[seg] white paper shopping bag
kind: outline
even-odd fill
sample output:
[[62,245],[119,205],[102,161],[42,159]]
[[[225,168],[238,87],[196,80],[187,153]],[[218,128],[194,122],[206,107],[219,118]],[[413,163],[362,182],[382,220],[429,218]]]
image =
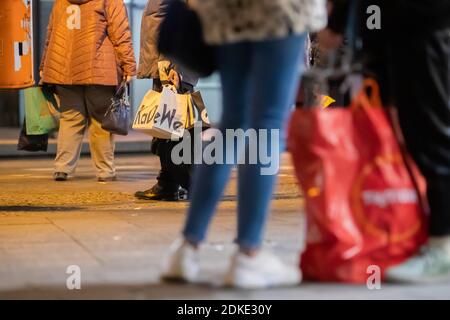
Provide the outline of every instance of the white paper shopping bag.
[[155,122],[153,125],[153,130],[156,131],[159,137],[164,137],[168,139],[183,136],[188,115],[188,106],[190,99],[190,94],[179,94],[175,92],[173,88],[165,86],[162,91],[158,109],[155,118]]
[[151,90],[149,90],[144,97],[135,116],[132,127],[134,130],[142,132],[153,136],[158,133],[153,130],[155,119],[159,106],[160,99],[161,97],[161,93]]

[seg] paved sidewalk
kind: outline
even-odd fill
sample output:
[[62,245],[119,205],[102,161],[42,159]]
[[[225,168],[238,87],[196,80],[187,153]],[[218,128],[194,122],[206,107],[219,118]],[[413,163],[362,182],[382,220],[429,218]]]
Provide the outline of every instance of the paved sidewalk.
[[[20,128],[0,128],[0,158],[3,157],[46,156],[54,156],[56,153],[56,139],[50,138],[47,152],[35,152],[17,151],[17,144],[20,132]],[[116,144],[116,154],[127,153],[136,153],[149,152],[151,143],[151,137],[142,133],[131,130],[127,136],[115,136]],[[82,154],[89,154],[89,146],[87,137],[84,138],[82,149]]]
[[[383,285],[381,290],[369,290],[364,286],[306,283],[294,288],[253,291],[241,291],[217,287],[217,282],[227,265],[227,259],[234,250],[232,243],[235,227],[236,190],[234,176],[219,207],[219,213],[214,220],[208,241],[201,255],[203,284],[199,285],[166,284],[159,281],[160,263],[170,244],[177,236],[184,220],[187,202],[148,202],[135,200],[132,195],[137,190],[149,187],[158,173],[158,159],[150,156],[119,156],[117,160],[119,175],[118,182],[100,183],[95,181],[89,158],[83,158],[77,172],[77,176],[66,182],[58,183],[51,180],[52,162],[46,159],[0,160],[0,299],[25,298],[45,299],[50,298],[75,299],[81,298],[124,299],[308,299],[347,299],[450,298],[450,284],[443,283],[429,286]],[[274,251],[287,262],[296,263],[301,245],[304,226],[303,219],[303,199],[299,196],[291,165],[286,157],[281,173],[280,182],[274,195],[273,210],[265,240],[265,246]],[[70,290],[66,289],[67,267],[74,264],[81,268],[81,290]]]

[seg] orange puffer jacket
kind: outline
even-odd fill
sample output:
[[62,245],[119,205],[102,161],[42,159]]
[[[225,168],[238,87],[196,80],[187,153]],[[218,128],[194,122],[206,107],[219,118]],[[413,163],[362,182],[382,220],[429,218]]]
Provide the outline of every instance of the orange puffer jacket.
[[131,35],[126,8],[122,0],[56,0],[51,15],[47,32],[47,38],[41,64],[42,78],[43,83],[71,85],[117,85],[121,78],[128,75],[133,76],[137,70],[133,51]]

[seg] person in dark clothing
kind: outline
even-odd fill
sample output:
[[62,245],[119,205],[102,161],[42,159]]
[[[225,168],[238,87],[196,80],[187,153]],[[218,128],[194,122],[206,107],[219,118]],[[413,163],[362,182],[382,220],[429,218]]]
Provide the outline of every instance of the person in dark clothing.
[[[139,64],[137,77],[140,79],[149,78],[153,79],[153,90],[161,92],[163,84],[170,83],[174,84],[177,88],[179,93],[192,93],[197,82],[197,78],[193,76],[186,70],[179,66],[174,65],[157,51],[158,30],[164,16],[169,5],[173,0],[149,0],[144,10],[141,27],[141,44]],[[157,183],[149,189],[144,191],[138,191],[134,194],[137,198],[147,200],[158,200],[175,201],[180,199],[187,198],[187,193],[190,187],[191,169],[190,165],[174,165],[170,156],[172,148],[180,142],[163,139],[154,138],[152,142],[151,152],[160,158],[161,169],[157,179]]]
[[[430,209],[429,242],[420,253],[401,264],[386,270],[387,279],[395,281],[416,282],[450,279],[450,0],[401,0],[369,1],[357,1],[357,22],[353,28],[363,44],[355,52],[368,71],[375,76],[380,84],[384,104],[397,106],[400,123],[408,150],[418,165],[427,182],[427,193]],[[351,0],[333,0],[328,28],[318,33],[318,41],[323,49],[333,49],[340,45],[346,28]],[[367,9],[371,4],[380,7],[381,29],[372,29],[368,27],[367,20],[370,16]]]

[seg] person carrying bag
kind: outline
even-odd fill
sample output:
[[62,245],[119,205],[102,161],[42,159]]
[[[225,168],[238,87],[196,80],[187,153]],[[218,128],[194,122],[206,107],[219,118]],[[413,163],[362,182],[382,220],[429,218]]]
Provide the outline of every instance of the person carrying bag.
[[102,128],[104,117],[119,84],[123,81],[130,82],[136,71],[136,67],[127,12],[123,0],[55,0],[48,26],[46,39],[40,69],[41,83],[54,85],[61,102],[60,115],[61,113],[54,172],[54,181],[65,181],[76,169],[81,150],[84,134],[88,129],[90,150],[98,181],[102,182],[116,180],[114,160],[114,138],[112,133]]
[[[170,141],[171,135],[163,132],[156,132],[153,128],[153,121],[159,106],[160,94],[163,90],[164,85],[174,85],[177,89],[177,94],[194,94],[194,88],[198,81],[198,77],[188,70],[173,61],[158,50],[158,41],[161,25],[167,17],[167,11],[170,6],[181,1],[175,0],[148,0],[142,16],[140,55],[138,73],[138,79],[153,79],[153,88],[145,96],[138,112],[139,117],[135,118],[133,129],[149,132],[153,130],[153,137],[151,151],[160,158],[161,169],[157,178],[157,183],[146,190],[135,192],[136,198],[143,200],[162,200],[175,201],[186,198],[190,187],[191,165],[187,164],[180,166],[175,165],[171,158],[171,151],[180,141]],[[178,35],[170,32],[171,37],[178,37]],[[178,129],[183,129],[178,125]]]

